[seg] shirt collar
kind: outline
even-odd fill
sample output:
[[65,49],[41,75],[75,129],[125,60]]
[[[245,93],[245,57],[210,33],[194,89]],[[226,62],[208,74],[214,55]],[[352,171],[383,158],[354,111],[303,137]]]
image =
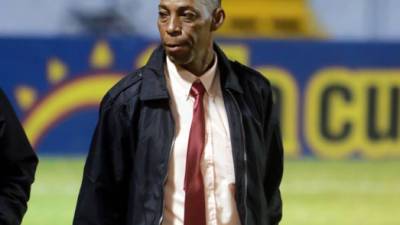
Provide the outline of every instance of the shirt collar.
[[170,78],[175,80],[179,84],[180,88],[179,92],[185,95],[188,99],[190,96],[190,90],[193,82],[200,80],[205,88],[208,95],[213,96],[215,95],[212,90],[212,85],[216,75],[218,62],[218,57],[214,54],[214,61],[212,67],[208,70],[202,75],[198,77],[193,74],[189,71],[181,67],[176,65],[170,60],[167,55],[167,68]]

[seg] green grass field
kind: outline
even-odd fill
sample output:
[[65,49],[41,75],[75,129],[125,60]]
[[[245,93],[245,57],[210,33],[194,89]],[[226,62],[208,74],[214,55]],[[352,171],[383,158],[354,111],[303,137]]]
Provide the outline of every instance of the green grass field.
[[[342,161],[288,160],[285,164],[285,172],[281,188],[284,205],[284,216],[281,224],[286,225],[400,225],[400,161]],[[28,210],[22,225],[71,225],[77,197],[79,190],[84,162],[82,158],[69,159],[55,158],[41,158],[37,173],[36,180],[33,186]]]

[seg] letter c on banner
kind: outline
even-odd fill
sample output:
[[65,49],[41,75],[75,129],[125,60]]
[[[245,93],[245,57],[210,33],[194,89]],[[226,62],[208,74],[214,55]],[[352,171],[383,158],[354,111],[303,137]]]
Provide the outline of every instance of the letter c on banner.
[[306,91],[305,108],[305,133],[306,139],[312,150],[318,155],[323,157],[333,159],[344,158],[354,153],[354,146],[356,146],[358,121],[360,107],[358,107],[359,99],[357,84],[351,81],[352,77],[348,70],[339,68],[332,68],[320,71],[313,77]]

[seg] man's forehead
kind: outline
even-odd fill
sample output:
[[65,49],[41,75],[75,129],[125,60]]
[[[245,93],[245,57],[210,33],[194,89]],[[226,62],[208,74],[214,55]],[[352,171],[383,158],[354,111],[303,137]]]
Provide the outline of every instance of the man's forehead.
[[160,6],[166,6],[166,7],[174,5],[175,6],[191,6],[195,8],[199,8],[205,5],[205,0],[160,0]]

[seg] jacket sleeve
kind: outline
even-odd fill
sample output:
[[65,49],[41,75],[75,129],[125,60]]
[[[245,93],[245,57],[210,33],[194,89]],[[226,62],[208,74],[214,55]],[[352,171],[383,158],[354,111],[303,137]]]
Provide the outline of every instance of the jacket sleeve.
[[30,196],[30,188],[34,180],[34,176],[38,160],[36,155],[30,145],[23,129],[4,93],[0,89],[0,224],[5,225],[16,225],[21,223],[22,218],[26,211],[27,207],[27,202]]
[[270,220],[268,224],[274,225],[278,225],[282,217],[282,203],[280,189],[280,184],[282,179],[283,173],[283,148],[281,135],[279,121],[277,111],[274,107],[275,106],[273,102],[271,89],[269,87],[269,90],[265,96],[266,101],[265,108],[266,113],[265,114],[264,132],[266,143],[266,151],[268,152],[267,159],[267,167],[266,177],[264,181],[265,193],[268,203],[268,211]]
[[75,212],[73,225],[119,225],[124,224],[125,215],[124,214],[127,196],[124,195],[127,186],[124,172],[127,165],[129,156],[125,154],[130,147],[127,141],[130,137],[127,133],[126,127],[128,123],[125,119],[119,107],[108,99],[106,95],[102,102],[100,109],[99,120],[92,140],[91,145],[84,169],[83,178]]

